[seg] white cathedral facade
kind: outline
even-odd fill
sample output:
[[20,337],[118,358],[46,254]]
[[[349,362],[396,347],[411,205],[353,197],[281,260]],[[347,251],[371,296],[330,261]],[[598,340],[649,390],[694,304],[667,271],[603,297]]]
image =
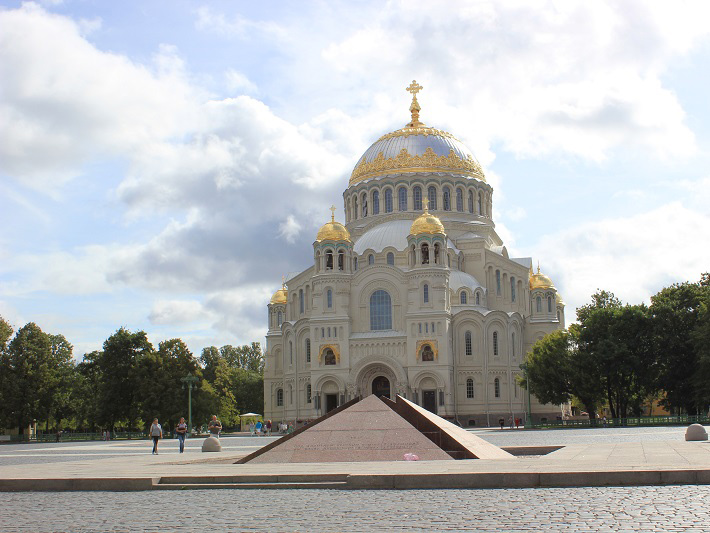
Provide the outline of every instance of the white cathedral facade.
[[493,192],[473,154],[452,134],[421,124],[416,93],[422,88],[413,82],[407,90],[413,94],[411,123],[378,139],[357,162],[344,195],[345,226],[333,217],[319,231],[313,244],[313,265],[286,281],[269,302],[264,374],[265,418],[301,425],[358,396],[399,394],[436,413],[466,426],[497,425],[500,418],[526,420],[530,411],[534,420],[554,419],[561,414],[559,406],[540,404],[516,384],[516,376],[522,373],[520,366],[533,343],[550,332],[564,327],[564,303],[550,279],[532,268],[532,258],[511,258],[496,231],[492,216]]

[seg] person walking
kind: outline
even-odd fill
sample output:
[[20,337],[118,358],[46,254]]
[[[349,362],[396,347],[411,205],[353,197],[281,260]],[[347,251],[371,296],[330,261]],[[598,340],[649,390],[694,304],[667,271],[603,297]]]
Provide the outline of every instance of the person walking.
[[181,416],[179,424],[176,427],[176,432],[179,442],[179,453],[184,453],[184,448],[185,440],[187,432],[187,425],[183,416],[182,418]]
[[216,415],[213,415],[208,425],[208,430],[211,435],[217,438],[219,438],[222,427],[221,422],[218,420]]
[[163,437],[163,433],[162,428],[158,421],[158,418],[154,418],[153,422],[150,429],[149,434],[153,441],[153,449],[152,454],[158,454],[158,441]]
[[260,420],[258,420],[255,427],[256,433],[257,436],[261,436],[262,426],[262,421]]
[[267,436],[271,436],[272,425],[271,420],[267,420],[266,424],[266,428],[265,432]]

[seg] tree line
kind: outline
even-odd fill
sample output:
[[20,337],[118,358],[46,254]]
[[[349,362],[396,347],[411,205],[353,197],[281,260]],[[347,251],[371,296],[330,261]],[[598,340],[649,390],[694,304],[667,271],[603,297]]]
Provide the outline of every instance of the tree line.
[[189,375],[197,377],[192,390],[192,415],[194,425],[205,424],[211,414],[217,414],[225,427],[237,426],[240,412],[263,412],[263,355],[259,342],[241,346],[206,347],[197,359],[181,339],[170,339],[159,343],[157,349],[150,343],[144,331],[132,332],[122,327],[104,341],[102,350],[87,353],[78,364],[73,357],[73,347],[63,335],[44,333],[39,326],[31,322],[20,328],[15,334],[11,325],[0,316],[0,428],[19,428],[22,433],[34,420],[44,430],[71,429],[86,431],[143,429],[157,416],[165,428],[173,428],[182,416],[188,419],[188,392],[182,379]]
[[562,404],[574,399],[583,406],[592,420],[603,405],[607,405],[613,418],[640,416],[643,408],[655,401],[674,414],[706,414],[710,405],[710,274],[704,273],[698,282],[677,283],[663,289],[652,297],[650,306],[624,304],[610,292],[599,289],[592,297],[590,303],[577,309],[577,323],[564,330],[553,332],[534,344],[522,367],[525,372],[519,383],[544,403]]

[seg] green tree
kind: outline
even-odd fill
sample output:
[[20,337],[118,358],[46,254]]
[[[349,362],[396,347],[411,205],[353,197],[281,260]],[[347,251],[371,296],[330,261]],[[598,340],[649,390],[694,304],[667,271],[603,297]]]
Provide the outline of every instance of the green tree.
[[572,326],[569,332],[560,330],[551,333],[535,343],[521,366],[525,371],[525,376],[519,380],[520,385],[527,389],[543,403],[561,404],[570,401],[574,395],[584,405],[591,419],[595,419],[596,411],[604,396],[601,379],[601,370],[598,364],[585,353],[579,350],[578,341],[579,329]]
[[45,391],[48,397],[43,400],[49,408],[45,422],[47,431],[49,431],[50,418],[54,420],[59,428],[62,419],[69,417],[73,414],[72,395],[74,387],[76,370],[73,358],[73,347],[63,335],[55,335],[49,334],[51,349],[51,364],[53,369],[52,382]]
[[29,323],[19,329],[7,349],[8,364],[6,380],[5,400],[6,417],[19,427],[21,433],[34,420],[43,420],[49,415],[52,389],[56,382],[56,374],[52,364],[51,341],[50,336],[45,333],[34,323]]
[[704,296],[699,306],[698,320],[692,334],[693,341],[698,360],[697,372],[693,377],[696,403],[702,414],[710,411],[710,275],[704,274],[701,280],[701,286],[704,292]]
[[100,382],[99,393],[99,421],[110,429],[120,422],[125,423],[129,429],[135,426],[140,410],[138,398],[138,363],[144,357],[153,352],[153,348],[144,331],[140,331],[133,333],[122,327],[104,342],[103,349],[97,362],[99,369]]
[[73,404],[77,425],[95,431],[100,427],[100,417],[101,413],[99,408],[101,395],[101,384],[102,380],[100,362],[103,355],[101,351],[93,351],[84,355],[83,360],[77,365],[73,393]]
[[[181,379],[189,374],[202,379],[202,372],[197,361],[184,342],[179,339],[170,339],[160,343],[157,351],[146,353],[138,363],[139,401],[141,408],[141,416],[146,423],[156,416],[160,419],[165,429],[172,428],[176,425],[182,415],[187,418],[187,393]],[[191,393],[196,405],[200,405],[200,397],[204,392],[199,381]]]
[[0,427],[14,425],[9,408],[10,396],[11,392],[9,389],[11,385],[11,370],[9,354],[9,343],[14,330],[10,324],[0,315]]
[[685,283],[675,284],[663,289],[651,298],[650,312],[653,319],[654,338],[659,362],[658,386],[666,393],[661,403],[672,412],[698,413],[703,407],[698,401],[696,375],[701,365],[695,331],[700,327],[701,304],[710,290],[707,284],[707,274],[697,283]]

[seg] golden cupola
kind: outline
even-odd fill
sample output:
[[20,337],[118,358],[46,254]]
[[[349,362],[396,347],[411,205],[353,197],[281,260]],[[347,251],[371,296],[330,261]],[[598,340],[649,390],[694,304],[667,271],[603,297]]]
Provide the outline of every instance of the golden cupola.
[[284,283],[281,289],[277,290],[273,295],[270,301],[270,304],[286,304],[288,300],[288,290]]
[[419,120],[420,107],[416,94],[424,88],[414,81],[405,89],[412,94],[412,102],[410,106],[411,121],[402,128],[382,136],[366,150],[353,170],[349,182],[349,186],[381,176],[406,173],[437,172],[453,173],[485,181],[483,170],[470,151],[463,143],[450,133],[427,126]]
[[530,277],[529,286],[531,290],[540,289],[547,289],[554,288],[554,285],[550,278],[545,275],[541,273],[540,268],[538,263],[537,273],[532,275],[532,266],[531,269],[531,273]]
[[334,220],[335,206],[330,207],[332,213],[331,217],[331,221],[328,222],[321,227],[317,234],[316,241],[321,242],[326,240],[352,243],[349,231],[340,223]]
[[428,212],[428,202],[426,198],[423,201],[424,212],[418,217],[414,221],[411,226],[410,235],[430,234],[433,235],[438,234],[445,235],[445,229],[439,218]]

